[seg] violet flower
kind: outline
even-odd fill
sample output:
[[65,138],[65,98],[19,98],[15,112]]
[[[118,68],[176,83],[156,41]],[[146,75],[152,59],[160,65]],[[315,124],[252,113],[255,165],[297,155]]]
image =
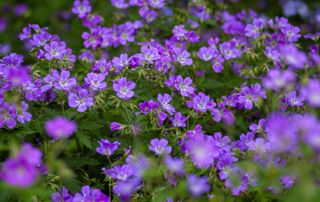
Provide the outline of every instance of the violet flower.
[[120,144],[121,143],[117,141],[113,142],[108,141],[110,140],[105,139],[101,139],[98,143],[99,143],[99,147],[96,148],[96,152],[102,155],[111,156],[116,151]]
[[150,141],[150,145],[148,146],[149,150],[154,152],[157,155],[161,155],[170,154],[172,149],[171,146],[168,146],[168,141],[165,139],[159,139],[155,138]]

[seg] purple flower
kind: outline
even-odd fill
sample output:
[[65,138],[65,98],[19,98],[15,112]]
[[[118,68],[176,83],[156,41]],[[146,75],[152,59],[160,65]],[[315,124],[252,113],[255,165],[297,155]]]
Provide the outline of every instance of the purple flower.
[[96,152],[102,155],[111,156],[116,151],[120,144],[121,143],[117,141],[113,142],[110,142],[110,141],[106,139],[102,139],[97,143],[99,143],[99,147],[96,148]]
[[270,69],[267,74],[267,76],[263,79],[263,83],[266,88],[276,90],[274,91],[278,91],[281,89],[287,88],[293,85],[296,76],[295,73],[289,70],[281,71],[277,69]]
[[218,57],[212,60],[212,68],[214,72],[218,73],[223,72],[221,71],[225,68],[224,67],[223,65],[224,59],[220,54]]
[[217,57],[218,55],[218,50],[216,48],[210,47],[202,47],[202,49],[201,47],[197,53],[198,57],[202,60],[205,61],[209,61]]
[[210,97],[201,92],[199,92],[197,96],[193,97],[193,99],[192,100],[187,102],[187,106],[194,109],[197,112],[207,112],[207,111],[212,109],[215,105],[215,103],[214,101],[210,99]]
[[41,31],[40,33],[36,34],[33,35],[31,42],[34,46],[41,47],[45,46],[50,40],[52,37],[52,35],[45,31]]
[[106,173],[105,174],[114,179],[117,180],[125,181],[130,178],[134,174],[134,170],[132,166],[128,164],[123,164],[125,165],[117,165],[110,169],[104,169],[102,170]]
[[134,175],[139,178],[140,177],[142,177],[142,175],[145,169],[149,167],[149,163],[145,156],[141,153],[136,154],[138,155],[129,155],[126,159],[126,163],[132,166],[134,170]]
[[188,140],[185,145],[186,150],[190,155],[190,157],[193,163],[199,168],[209,168],[214,162],[214,158],[215,158],[219,155],[219,151],[217,147],[216,147],[213,139],[201,134],[198,134]]
[[153,64],[153,61],[161,59],[160,58],[160,56],[158,52],[157,48],[153,47],[143,46],[141,48],[142,56],[142,60],[146,61],[151,64]]
[[248,24],[245,28],[245,36],[249,37],[256,38],[259,36],[260,32],[260,31],[263,27],[264,23],[264,20],[262,19],[254,19],[253,22],[253,24]]
[[164,164],[165,164],[167,169],[171,172],[175,174],[180,176],[184,174],[185,173],[184,168],[184,163],[183,159],[179,158],[173,158],[170,156],[166,156],[164,159]]
[[27,122],[31,121],[32,117],[32,115],[28,112],[27,111],[29,107],[29,106],[26,102],[22,101],[24,102],[21,102],[20,110],[18,111],[17,116],[17,120],[21,123],[23,124]]
[[271,151],[276,152],[286,152],[294,150],[297,144],[298,140],[297,128],[292,117],[283,115],[284,114],[273,114],[267,119],[266,123],[267,139],[270,143]]
[[226,103],[223,102],[219,102],[217,106],[217,108],[212,108],[211,112],[213,116],[213,120],[216,122],[220,122],[222,119],[225,123],[229,124],[232,124],[234,121],[234,117],[231,111],[226,107]]
[[58,59],[58,60],[62,59],[65,54],[67,53],[66,48],[64,43],[60,42],[60,43],[56,41],[51,41],[50,44],[46,44],[44,47],[44,49],[46,53],[44,55],[46,59],[50,61],[54,59]]
[[77,91],[77,94],[73,93],[70,93],[68,96],[68,101],[69,107],[76,108],[77,108],[78,112],[84,112],[88,109],[86,108],[89,107],[93,106],[94,102],[93,98],[89,96],[89,94],[88,90],[84,89],[81,89]]
[[91,11],[91,6],[89,0],[85,0],[81,1],[79,0],[75,0],[73,4],[72,13],[77,14],[80,19],[81,17],[81,19],[87,16]]
[[[232,168],[230,172],[231,172],[231,174],[230,178],[225,181],[225,186],[231,189],[231,191],[234,196],[238,196],[240,193],[245,191],[246,189],[247,191],[248,184],[251,183],[249,177],[248,179],[248,175],[242,173],[242,171],[238,168]],[[252,184],[254,182],[253,180]]]
[[103,39],[100,35],[100,29],[96,28],[92,28],[91,30],[90,28],[90,33],[86,32],[83,32],[82,34],[82,38],[84,41],[84,47],[86,48],[90,48],[91,46],[93,50],[95,50],[102,44],[103,40]]
[[16,108],[12,105],[7,104],[9,103],[3,103],[0,107],[0,128],[4,128],[2,127],[6,126],[10,129],[14,128],[16,125],[16,119],[17,115]]
[[70,72],[65,70],[63,70],[61,71],[61,75],[59,75],[58,71],[54,70],[52,72],[52,76],[55,81],[55,85],[54,85],[56,89],[61,90],[69,91],[70,89],[76,85],[76,78],[72,77],[73,78],[69,78],[70,76]]
[[254,160],[256,160],[256,161],[260,159],[260,156],[266,155],[267,152],[270,151],[270,143],[265,141],[263,138],[257,138],[254,140],[252,140],[247,143],[248,150],[256,152],[256,155],[254,156]]
[[41,151],[36,148],[33,148],[31,144],[24,144],[21,148],[17,155],[8,159],[2,164],[2,168],[0,174],[1,179],[7,183],[12,186],[24,187],[28,187],[34,184],[37,178],[38,174],[38,169],[37,165],[41,163],[41,159],[42,155]]
[[107,73],[111,70],[112,66],[110,62],[107,62],[107,60],[103,58],[102,59],[95,61],[94,65],[90,68],[95,72],[102,73],[106,75],[107,75]]
[[298,96],[296,91],[292,91],[288,93],[287,93],[284,98],[280,99],[280,103],[281,107],[282,110],[286,110],[288,106],[295,107],[302,107],[303,105],[304,97],[300,96]]
[[31,80],[31,78],[29,72],[29,68],[22,67],[18,67],[16,68],[12,68],[8,69],[5,76],[5,80],[9,81],[13,86],[22,86],[27,82]]
[[162,109],[166,111],[170,114],[173,114],[175,111],[175,109],[170,103],[172,99],[172,97],[168,94],[163,94],[165,95],[159,94],[158,93],[157,99],[160,104]]
[[229,41],[222,43],[219,47],[222,54],[226,60],[228,60],[240,57],[241,55],[241,54],[240,50],[238,50],[235,43],[233,42],[235,41]]
[[136,84],[132,81],[127,81],[127,79],[123,77],[113,81],[113,88],[115,92],[116,92],[118,97],[123,99],[126,100],[127,100],[133,97],[134,96],[134,92],[132,90],[135,88]]
[[158,116],[158,126],[164,125],[163,124],[163,123],[167,118],[167,114],[161,111],[159,111],[157,112]]
[[189,192],[194,196],[199,196],[210,191],[210,186],[208,182],[208,178],[206,177],[199,177],[195,175],[192,174],[188,176],[187,180]]
[[116,8],[121,9],[125,9],[129,7],[129,4],[125,2],[127,1],[125,0],[111,0],[112,6],[114,6]]
[[155,138],[150,141],[150,145],[148,146],[149,150],[154,152],[157,156],[158,155],[170,154],[172,150],[172,147],[170,146],[168,146],[168,142],[167,140],[162,138],[163,139],[159,139]]
[[71,121],[64,117],[57,117],[55,118],[50,120],[45,123],[45,129],[48,135],[53,138],[56,139],[67,138],[71,136],[76,130],[76,123],[73,121]]
[[51,195],[51,198],[52,202],[73,202],[73,196],[70,194],[68,189],[64,187],[63,187],[58,191],[60,192],[56,192]]
[[190,53],[188,51],[179,49],[176,49],[174,52],[174,58],[178,63],[179,61],[179,64],[183,66],[187,66],[192,65],[193,61],[193,60],[188,57],[190,57]]
[[156,102],[152,100],[148,100],[150,101],[145,101],[141,103],[139,103],[139,109],[145,114],[147,114],[153,110],[158,108],[159,106],[160,105]]
[[265,127],[265,119],[260,119],[262,120],[259,120],[258,124],[250,124],[249,129],[254,133],[256,133],[263,132]]
[[111,131],[115,131],[122,130],[123,129],[123,125],[117,122],[112,122],[111,121],[110,126]]
[[169,119],[172,123],[173,127],[178,128],[178,127],[182,127],[182,128],[186,127],[186,123],[187,117],[182,115],[182,113],[178,112],[174,114],[174,116],[169,118]]
[[122,201],[128,201],[133,193],[134,192],[139,188],[140,183],[139,179],[135,178],[130,179],[125,181],[120,180],[116,181],[115,185],[113,187],[113,192],[117,195],[119,196]]
[[302,87],[301,90],[301,94],[306,100],[310,106],[315,107],[320,107],[320,83],[318,80],[312,79],[307,83],[307,85]]
[[188,77],[187,76],[184,80],[182,77],[183,76],[178,75],[175,80],[174,86],[176,89],[176,90],[180,91],[180,93],[181,95],[186,97],[190,95],[191,94],[193,94],[195,90],[194,88],[190,86],[192,84],[192,80]]
[[147,0],[148,4],[153,8],[159,8],[157,9],[164,7],[165,3],[165,0]]
[[105,81],[104,83],[105,75],[102,74],[88,73],[84,80],[85,80],[85,82],[89,85],[91,89],[95,91],[100,90],[105,90],[107,85]]
[[121,54],[120,57],[114,57],[112,60],[112,64],[117,68],[117,72],[118,72],[125,67],[127,67],[129,65],[129,61],[128,56],[127,54]]
[[281,177],[280,181],[283,186],[288,189],[289,188],[290,188],[294,185],[295,181],[295,177],[291,176],[284,176],[282,177]]
[[266,98],[266,94],[264,90],[262,88],[260,84],[254,84],[250,88],[246,86],[241,89],[241,93],[239,97],[238,96],[238,101],[239,103],[244,105],[245,109],[247,109],[249,110],[253,108],[253,104],[257,102],[259,99],[260,98]]
[[271,59],[275,62],[279,62],[280,60],[280,52],[276,49],[272,47],[270,47],[268,46],[264,52],[264,53],[267,57]]
[[281,46],[280,50],[282,55],[282,57],[287,64],[295,68],[305,68],[305,65],[307,61],[307,57],[306,57],[305,53],[302,52],[298,50],[298,48],[294,45],[283,45],[285,46]]
[[301,35],[299,34],[300,32],[300,28],[287,24],[286,26],[281,27],[281,31],[285,36],[287,40],[287,42],[292,43],[297,42]]
[[181,40],[185,37],[188,32],[185,28],[185,26],[183,25],[176,25],[173,29],[172,31],[174,35],[174,37],[175,37],[179,40]]
[[76,202],[91,201],[101,201],[110,202],[110,198],[103,193],[98,189],[93,189],[86,185],[87,186],[83,186],[81,190],[81,193],[77,193],[75,194],[72,202]]

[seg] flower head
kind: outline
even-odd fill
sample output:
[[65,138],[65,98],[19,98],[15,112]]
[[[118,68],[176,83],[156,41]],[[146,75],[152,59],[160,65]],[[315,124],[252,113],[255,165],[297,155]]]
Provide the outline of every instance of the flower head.
[[50,120],[45,123],[45,129],[48,135],[54,139],[68,138],[70,136],[76,131],[76,123],[73,121],[71,121],[64,117],[57,117],[55,118]]
[[149,146],[148,145],[149,150],[154,152],[157,155],[162,155],[171,153],[172,148],[170,147],[172,146],[168,146],[168,141],[165,139],[160,139],[154,138],[156,139],[152,139]]

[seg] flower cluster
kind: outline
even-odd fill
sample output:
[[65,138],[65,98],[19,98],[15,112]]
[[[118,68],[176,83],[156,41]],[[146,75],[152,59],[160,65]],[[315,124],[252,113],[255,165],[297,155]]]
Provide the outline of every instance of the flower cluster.
[[[318,197],[319,181],[320,121],[319,117],[320,97],[320,71],[319,32],[314,33],[310,30],[319,30],[318,26],[300,26],[283,17],[271,17],[249,10],[238,10],[238,2],[215,1],[214,7],[206,1],[192,1],[188,2],[157,0],[112,0],[108,3],[110,12],[110,20],[96,10],[101,3],[88,0],[74,0],[72,8],[60,15],[72,35],[78,29],[77,36],[71,36],[74,41],[55,34],[49,33],[49,28],[34,24],[27,25],[18,36],[29,56],[0,50],[0,87],[0,140],[1,159],[6,159],[1,163],[0,180],[13,187],[20,187],[22,194],[30,195],[27,188],[33,192],[30,201],[48,197],[41,194],[50,192],[52,202],[103,201],[204,201],[211,200],[244,201],[251,200],[260,201],[290,199],[297,194],[294,187],[310,187],[310,200]],[[287,16],[302,13],[296,5],[288,3],[296,12],[285,11]],[[22,5],[15,8],[15,16],[21,16],[27,8]],[[0,33],[9,27],[0,16]],[[20,196],[12,196],[13,201]],[[20,149],[15,149],[20,142]]]

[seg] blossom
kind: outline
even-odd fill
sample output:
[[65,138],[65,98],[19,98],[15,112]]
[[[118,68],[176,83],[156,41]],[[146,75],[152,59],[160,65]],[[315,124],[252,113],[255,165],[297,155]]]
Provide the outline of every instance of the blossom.
[[279,100],[280,104],[280,105],[282,109],[283,110],[287,109],[288,106],[295,107],[302,107],[303,105],[304,97],[300,95],[301,96],[298,96],[296,91],[292,91],[288,93],[287,93],[284,98],[283,98]]
[[191,108],[195,109],[196,112],[206,112],[211,109],[215,106],[215,102],[214,101],[210,99],[210,97],[201,92],[199,92],[197,96],[193,97],[192,100],[187,102],[187,106]]
[[232,41],[228,41],[223,43],[219,46],[220,51],[224,57],[226,61],[227,60],[228,60],[240,57],[241,56],[241,52],[240,51],[236,46],[236,44]]
[[281,177],[280,181],[282,185],[286,188],[290,188],[294,185],[295,181],[295,177],[291,176],[285,176]]
[[113,131],[115,131],[123,129],[123,125],[117,122],[111,122],[110,125],[110,129]]
[[169,119],[172,123],[173,127],[182,127],[182,128],[186,127],[186,123],[185,123],[187,119],[187,117],[185,116],[183,116],[181,112],[178,112],[174,114],[174,116],[169,118]]
[[218,55],[218,50],[216,48],[210,47],[201,47],[197,53],[197,55],[201,60],[205,61],[209,61],[217,57]]
[[70,76],[70,72],[66,70],[62,70],[60,75],[58,72],[59,71],[53,70],[52,72],[52,76],[55,81],[55,82],[54,86],[59,90],[64,90],[68,91],[69,90],[76,85],[76,78],[72,77],[73,78],[69,78]]
[[51,41],[50,43],[45,45],[44,47],[45,53],[44,55],[46,59],[50,61],[54,59],[58,59],[59,60],[63,58],[63,57],[67,52],[66,48],[64,43],[60,42],[60,43],[56,41]]
[[291,84],[292,86],[294,82],[296,77],[295,73],[289,70],[281,71],[277,69],[270,69],[267,74],[267,76],[263,79],[263,83],[266,88],[276,90],[274,91],[278,91],[282,89],[290,87]]
[[49,120],[45,123],[45,129],[48,135],[54,139],[68,138],[70,136],[76,131],[76,123],[73,121],[71,121],[64,117],[56,117],[56,118]]
[[250,37],[257,38],[259,36],[260,32],[260,31],[263,27],[264,21],[263,19],[254,19],[253,22],[253,24],[248,24],[245,28],[245,36]]
[[270,147],[271,151],[276,152],[284,152],[293,151],[295,148],[298,142],[298,137],[297,132],[298,128],[296,127],[295,126],[293,121],[294,119],[289,116],[286,116],[282,114],[273,114],[267,119],[266,123],[267,139],[270,143]]
[[79,18],[83,18],[87,16],[91,11],[91,6],[89,0],[85,0],[79,1],[81,0],[75,0],[73,4],[72,13],[77,14]]
[[212,68],[214,72],[218,73],[223,72],[221,71],[225,68],[224,67],[223,65],[224,59],[220,54],[218,57],[212,60]]
[[100,31],[102,31],[98,28],[91,28],[90,31],[90,33],[86,32],[83,32],[81,36],[84,41],[84,47],[88,48],[92,47],[93,50],[95,50],[100,46],[102,45],[103,39],[100,34]]
[[0,128],[4,128],[2,127],[6,126],[10,129],[14,128],[16,125],[16,120],[17,114],[16,110],[14,106],[7,103],[3,103],[1,107],[0,108]]
[[167,169],[171,172],[178,175],[183,175],[185,173],[184,168],[184,163],[183,159],[179,158],[173,158],[169,155],[164,158],[164,164],[165,164]]
[[119,146],[120,144],[121,143],[117,141],[113,142],[108,141],[110,140],[105,139],[101,139],[98,143],[99,143],[99,147],[96,148],[96,152],[102,155],[111,156]]
[[52,194],[51,196],[51,200],[54,202],[62,202],[60,201],[67,202],[72,202],[73,200],[73,196],[70,194],[68,189],[64,187],[62,187],[59,191]]
[[116,71],[120,71],[123,68],[129,65],[129,61],[128,56],[127,54],[121,54],[120,57],[115,57],[112,59],[112,63],[118,70]]
[[181,95],[187,97],[185,96],[189,96],[189,95],[194,93],[195,89],[189,85],[193,84],[192,83],[192,80],[188,77],[187,76],[184,80],[182,77],[183,76],[178,75],[175,80],[174,86],[176,89],[176,90],[180,91],[180,93]]
[[93,99],[94,98],[90,97],[89,92],[85,89],[79,89],[76,94],[74,93],[70,93],[68,96],[68,101],[69,107],[76,108],[77,108],[78,112],[85,112],[89,106],[90,108],[94,103]]
[[261,84],[255,84],[250,87],[252,88],[250,88],[246,86],[241,89],[241,93],[239,97],[238,98],[239,103],[243,104],[245,108],[249,110],[253,108],[253,103],[257,102],[259,98],[266,98],[266,94],[265,92],[260,85]]
[[101,201],[110,202],[110,198],[103,193],[98,189],[93,189],[87,185],[81,188],[81,193],[77,193],[74,195],[73,202],[91,201]]
[[104,90],[106,89],[106,85],[107,85],[105,81],[104,83],[105,76],[102,74],[88,73],[86,77],[85,76],[85,81],[89,86],[90,84],[90,88],[95,91],[100,90]]
[[102,170],[106,173],[105,174],[114,179],[117,180],[125,181],[131,177],[134,173],[134,168],[129,164],[126,164],[122,165],[117,165],[110,169],[104,169]]
[[168,94],[163,94],[165,95],[159,94],[158,93],[157,100],[158,100],[160,104],[162,109],[166,111],[170,114],[173,114],[175,111],[175,109],[170,103],[172,99],[172,97]]
[[155,138],[150,141],[150,145],[148,146],[149,150],[154,152],[157,155],[162,155],[171,153],[172,148],[170,147],[172,146],[168,146],[168,141],[165,139],[159,139]]
[[215,145],[213,139],[212,139],[207,136],[200,134],[198,134],[188,140],[185,144],[186,151],[190,154],[190,157],[193,163],[199,168],[209,168],[214,162],[214,158],[216,158],[219,154],[220,153],[218,149]]
[[301,93],[303,97],[305,97],[306,100],[310,106],[315,107],[319,107],[320,105],[320,83],[318,80],[312,79],[311,79],[306,85],[301,88]]
[[115,194],[119,196],[121,200],[125,201],[129,199],[133,193],[134,192],[137,190],[140,184],[140,183],[139,179],[135,178],[130,179],[125,181],[120,180],[116,181],[115,185],[113,186],[113,190]]
[[113,88],[115,92],[116,92],[118,97],[123,99],[126,100],[127,100],[133,97],[134,96],[134,92],[132,90],[135,88],[136,84],[132,81],[127,81],[127,79],[123,77],[113,81]]
[[208,182],[208,178],[206,177],[199,177],[195,175],[192,174],[188,176],[187,180],[189,192],[194,196],[199,196],[205,193],[209,192],[210,188],[210,186]]
[[41,151],[39,149],[35,148],[30,144],[23,144],[18,154],[14,157],[8,158],[2,165],[1,171],[0,173],[1,179],[7,183],[12,186],[23,187],[28,187],[34,184],[37,178],[38,174],[38,170],[37,165],[41,163],[41,159],[42,155]]
[[139,109],[140,109],[142,113],[147,114],[153,110],[158,108],[159,106],[160,105],[156,102],[152,100],[148,100],[150,101],[145,101],[141,103],[139,103]]
[[142,60],[147,61],[147,62],[152,64],[153,62],[154,61],[160,59],[160,56],[157,49],[155,47],[151,47],[143,46],[141,48],[142,56]]
[[188,57],[190,57],[190,53],[188,51],[184,50],[181,50],[179,49],[175,51],[174,56],[175,60],[182,66],[187,66],[192,65],[193,61],[193,60]]
[[297,47],[293,45],[284,45],[283,47],[282,45],[280,49],[282,57],[287,64],[295,68],[305,68],[305,65],[307,61],[307,58],[305,54],[301,51],[299,51]]
[[175,37],[179,40],[181,40],[185,37],[188,32],[185,28],[185,26],[183,25],[175,25],[175,26],[172,31],[174,35],[174,37]]

